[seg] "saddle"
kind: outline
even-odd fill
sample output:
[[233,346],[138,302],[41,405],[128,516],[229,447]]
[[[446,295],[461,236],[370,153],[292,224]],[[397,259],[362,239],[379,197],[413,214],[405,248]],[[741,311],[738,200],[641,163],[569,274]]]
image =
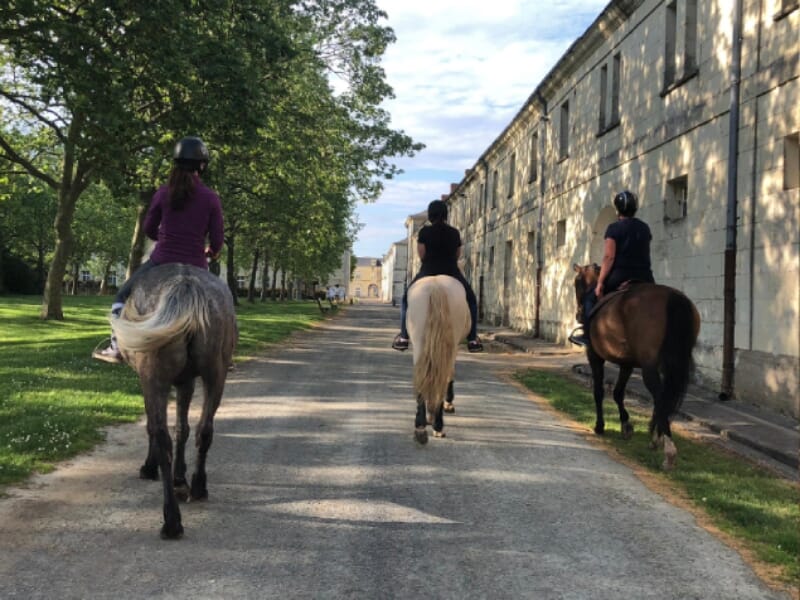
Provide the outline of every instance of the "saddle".
[[591,319],[601,308],[611,300],[625,294],[632,286],[647,282],[642,280],[632,279],[622,283],[618,289],[608,294],[605,294],[595,305],[586,317],[587,321]]

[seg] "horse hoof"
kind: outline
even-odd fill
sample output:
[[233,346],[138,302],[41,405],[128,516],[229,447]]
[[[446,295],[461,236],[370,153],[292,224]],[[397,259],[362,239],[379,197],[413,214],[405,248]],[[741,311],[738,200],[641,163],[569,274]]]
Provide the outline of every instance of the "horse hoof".
[[433,434],[434,438],[444,438],[446,437],[446,433],[443,431],[434,431]]
[[594,430],[595,434],[603,436],[605,432],[604,425],[605,424],[601,425],[595,425]]
[[449,413],[455,413],[455,409],[453,403],[449,402],[445,402],[443,408],[444,412]]
[[666,457],[663,462],[662,465],[662,469],[667,472],[673,470],[675,466],[675,458],[673,457]]
[[628,422],[627,422],[622,425],[621,430],[621,434],[623,439],[628,440],[633,436],[634,429],[632,425]]
[[428,439],[427,428],[416,428],[415,431],[415,441],[420,444],[423,445],[427,443]]
[[150,466],[145,463],[140,469],[139,474],[139,478],[145,480],[151,480],[155,481],[159,480],[158,466]]
[[187,483],[185,481],[181,483],[176,483],[174,486],[175,494],[177,499],[182,502],[188,502],[190,495],[190,489]]
[[162,527],[160,534],[161,539],[167,540],[168,539],[178,539],[182,537],[184,531],[181,523],[179,522],[173,525],[168,525],[166,522]]

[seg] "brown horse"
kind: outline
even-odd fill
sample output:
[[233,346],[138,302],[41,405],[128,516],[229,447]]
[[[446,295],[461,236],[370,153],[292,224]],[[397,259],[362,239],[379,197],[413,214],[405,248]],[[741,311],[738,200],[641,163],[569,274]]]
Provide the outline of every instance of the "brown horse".
[[[666,286],[648,283],[635,283],[602,298],[591,315],[588,334],[590,342],[586,350],[592,373],[596,415],[595,433],[603,435],[605,426],[602,407],[604,392],[604,362],[608,361],[619,365],[619,374],[612,394],[619,410],[622,435],[626,440],[634,433],[624,403],[624,391],[633,369],[640,367],[644,383],[653,398],[654,406],[649,427],[653,449],[663,442],[665,458],[662,468],[672,469],[678,453],[671,438],[670,419],[679,408],[685,394],[694,366],[692,354],[700,329],[700,316],[694,304],[681,292]],[[576,266],[575,289],[579,315],[581,315],[585,295],[595,288],[599,272],[598,265]]]
[[[166,264],[150,270],[138,281],[119,318],[111,320],[122,355],[138,374],[145,401],[149,447],[147,458],[140,470],[140,478],[157,480],[160,466],[164,497],[164,524],[161,530],[162,538],[179,538],[183,531],[178,501],[207,499],[205,461],[212,442],[214,415],[219,406],[237,338],[237,329],[232,295],[222,280],[203,269],[181,264]],[[190,488],[186,480],[185,446],[189,435],[188,413],[194,390],[196,377],[201,377],[204,389],[204,403],[196,434],[197,458]],[[177,393],[176,444],[173,465],[173,447],[167,423],[168,394],[174,385]]]

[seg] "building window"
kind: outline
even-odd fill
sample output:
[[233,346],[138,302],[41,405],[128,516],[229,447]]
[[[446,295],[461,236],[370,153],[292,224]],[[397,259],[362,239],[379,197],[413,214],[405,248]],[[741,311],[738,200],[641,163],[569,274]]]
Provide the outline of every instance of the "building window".
[[535,181],[537,178],[538,150],[538,133],[533,133],[531,137],[530,159],[529,172],[529,183]]
[[489,272],[493,269],[494,259],[494,246],[491,246],[489,250],[488,267]]
[[527,250],[529,259],[529,263],[537,263],[536,248],[536,238],[535,231],[530,231],[527,235]]
[[[664,89],[662,95],[693,76],[698,70],[697,36],[698,20],[698,13],[697,0],[679,0],[674,0],[666,6],[665,21],[665,52]],[[683,11],[683,21],[679,21],[679,8]],[[679,31],[679,23],[681,23],[681,31]],[[683,46],[679,47],[680,42]]]
[[80,271],[79,280],[82,282],[88,282],[92,280],[92,278],[91,274],[89,270],[82,270]]
[[676,66],[675,55],[677,31],[677,0],[673,1],[666,6],[665,37],[665,56],[664,79],[664,88],[668,87],[675,81],[676,75]]
[[499,183],[499,174],[497,170],[493,170],[492,182],[491,205],[492,209],[496,208],[497,197],[498,193]]
[[606,105],[607,89],[608,69],[607,65],[603,65],[600,69],[599,111],[599,131],[602,132],[606,129]]
[[786,190],[800,187],[800,132],[795,133],[784,137],[784,189]]
[[237,289],[246,289],[247,285],[247,280],[246,276],[242,275],[237,275],[236,280]]
[[479,197],[478,202],[479,200],[479,206],[481,206],[481,211],[482,217],[485,213],[486,209],[486,187],[485,182],[480,184]]
[[563,247],[566,243],[566,220],[562,219],[557,222],[556,227],[556,247],[558,248]]
[[512,153],[510,157],[509,165],[508,178],[508,188],[507,197],[510,198],[513,196],[515,189],[515,180],[516,158],[516,153]]
[[617,53],[613,58],[612,63],[611,92],[610,106],[611,110],[610,121],[609,126],[613,126],[618,124],[620,119],[620,108],[619,104],[620,100],[621,61],[621,54]]
[[565,101],[561,106],[560,115],[560,135],[559,139],[560,157],[562,159],[568,157],[569,151],[569,101]]
[[673,222],[682,220],[687,216],[688,196],[688,176],[684,175],[668,181],[664,203],[664,222]]
[[116,271],[110,271],[107,277],[107,285],[112,286],[117,286],[117,275]]

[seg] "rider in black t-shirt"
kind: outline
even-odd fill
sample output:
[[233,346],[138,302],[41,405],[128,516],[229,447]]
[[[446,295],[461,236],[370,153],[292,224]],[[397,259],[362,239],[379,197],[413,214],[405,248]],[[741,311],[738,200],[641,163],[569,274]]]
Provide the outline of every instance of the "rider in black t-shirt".
[[568,340],[578,345],[588,345],[588,316],[594,306],[603,295],[615,291],[625,282],[631,280],[643,281],[654,283],[650,257],[650,243],[652,236],[648,225],[634,216],[638,208],[638,199],[632,192],[625,190],[616,195],[613,202],[618,214],[618,220],[607,227],[605,235],[604,255],[597,284],[593,292],[587,293],[584,299],[583,331],[582,335],[571,335]]
[[[460,257],[462,249],[461,237],[457,229],[447,224],[447,204],[440,199],[430,203],[428,210],[429,225],[425,226],[419,231],[417,249],[423,265],[412,281],[411,285],[422,277],[434,275],[448,275],[460,281],[464,287],[471,317],[471,327],[467,338],[469,352],[480,352],[484,349],[477,335],[477,300],[474,292],[458,267],[457,261]],[[401,306],[401,332],[394,339],[392,347],[397,350],[406,350],[409,344],[406,326],[407,292],[403,296]]]

